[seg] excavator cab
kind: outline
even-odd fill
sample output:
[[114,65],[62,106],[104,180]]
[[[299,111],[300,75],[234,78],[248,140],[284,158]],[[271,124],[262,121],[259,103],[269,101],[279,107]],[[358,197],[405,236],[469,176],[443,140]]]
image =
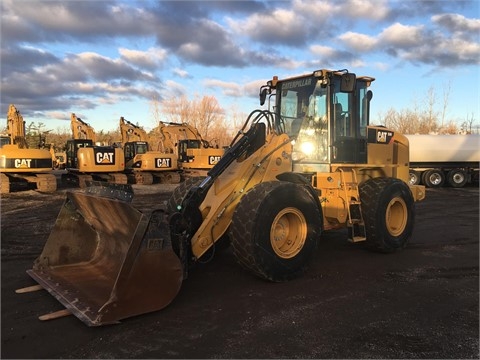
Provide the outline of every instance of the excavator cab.
[[88,148],[86,147],[92,148],[94,145],[92,139],[72,139],[67,141],[66,148],[66,169],[78,169],[79,167],[77,153],[80,148]]
[[178,161],[181,162],[190,162],[194,160],[194,157],[188,154],[188,150],[191,149],[200,149],[201,147],[201,142],[202,141],[194,139],[196,140],[186,139],[188,140],[179,140],[178,143]]

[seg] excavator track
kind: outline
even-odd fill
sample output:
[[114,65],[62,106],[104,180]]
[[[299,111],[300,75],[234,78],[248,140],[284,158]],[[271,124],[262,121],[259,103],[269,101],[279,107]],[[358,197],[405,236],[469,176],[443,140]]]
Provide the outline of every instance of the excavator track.
[[6,194],[10,192],[10,181],[7,175],[3,174],[0,174],[0,182],[1,192],[2,194]]
[[128,178],[126,174],[118,173],[111,173],[109,174],[110,178],[109,182],[117,184],[128,184]]
[[48,193],[55,192],[57,188],[57,181],[55,175],[51,174],[37,174],[38,181],[36,183],[38,191]]
[[159,179],[160,183],[169,184],[177,184],[181,182],[181,176],[179,173],[175,172],[167,172],[169,173],[164,173],[156,174],[156,175]]

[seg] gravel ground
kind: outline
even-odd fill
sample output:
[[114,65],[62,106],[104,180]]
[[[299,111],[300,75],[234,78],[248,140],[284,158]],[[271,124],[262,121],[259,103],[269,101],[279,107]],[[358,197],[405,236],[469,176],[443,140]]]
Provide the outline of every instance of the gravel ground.
[[[62,309],[62,305],[45,291],[16,295],[15,289],[36,284],[25,272],[41,252],[64,200],[67,189],[60,187],[55,194],[41,194],[30,190],[6,195],[1,197],[1,358],[8,358],[348,358],[472,358],[479,359],[479,187],[428,189],[426,200],[417,204],[415,231],[410,244],[404,251],[387,255],[372,253],[345,241],[345,231],[325,232],[309,271],[303,277],[286,283],[272,284],[253,277],[237,265],[230,248],[218,253],[209,263],[198,265],[184,282],[179,294],[166,309],[125,320],[119,325],[89,328],[74,316],[43,322],[36,319],[39,315]],[[135,195],[132,205],[141,210],[153,209],[168,199],[175,186],[157,184],[150,186],[134,185]]]

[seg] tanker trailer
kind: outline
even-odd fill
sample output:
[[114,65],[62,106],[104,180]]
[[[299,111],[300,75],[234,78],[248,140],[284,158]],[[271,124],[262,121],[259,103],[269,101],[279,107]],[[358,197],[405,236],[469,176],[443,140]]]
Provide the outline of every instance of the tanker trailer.
[[479,176],[480,148],[480,135],[406,135],[409,141],[410,149],[410,184],[415,185],[421,183],[428,187],[433,188],[440,187],[446,184],[455,188],[459,188],[473,182],[478,182]]

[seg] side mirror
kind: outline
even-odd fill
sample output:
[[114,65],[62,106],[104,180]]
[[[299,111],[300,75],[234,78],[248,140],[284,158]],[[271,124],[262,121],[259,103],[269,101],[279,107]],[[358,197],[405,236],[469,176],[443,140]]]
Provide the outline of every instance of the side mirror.
[[263,86],[260,90],[260,95],[259,93],[260,101],[260,105],[263,106],[265,102],[267,94],[268,89],[266,88],[268,87]]
[[341,77],[341,81],[340,90],[341,92],[350,93],[354,91],[355,90],[356,76],[354,73],[343,73]]

